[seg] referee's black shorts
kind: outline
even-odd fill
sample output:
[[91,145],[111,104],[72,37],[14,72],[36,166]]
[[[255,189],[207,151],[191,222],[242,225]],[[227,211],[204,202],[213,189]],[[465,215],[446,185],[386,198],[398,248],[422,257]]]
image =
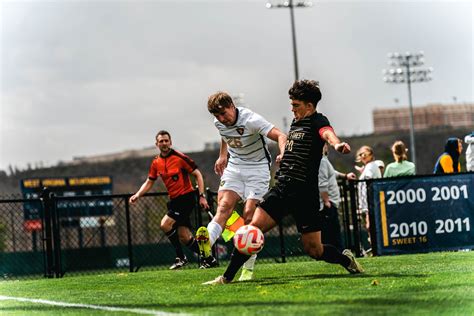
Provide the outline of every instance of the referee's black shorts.
[[195,191],[191,191],[191,192],[181,195],[171,200],[167,203],[168,211],[167,215],[172,218],[176,221],[177,226],[184,226],[192,228],[191,222],[190,220],[190,216],[193,210],[197,204],[196,195]]
[[282,219],[288,215],[291,215],[295,220],[298,232],[305,233],[321,231],[322,225],[322,219],[319,210],[319,193],[317,189],[312,190],[306,186],[291,187],[278,184],[264,195],[263,201],[258,205],[278,223],[280,223]]

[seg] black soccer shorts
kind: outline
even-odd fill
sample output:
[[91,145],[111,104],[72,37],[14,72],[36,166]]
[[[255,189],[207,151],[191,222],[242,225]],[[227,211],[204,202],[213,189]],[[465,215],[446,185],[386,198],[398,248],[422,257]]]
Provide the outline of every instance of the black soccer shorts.
[[177,226],[184,226],[192,228],[191,222],[190,220],[190,216],[193,210],[197,204],[196,197],[196,193],[193,191],[182,195],[170,200],[167,204],[168,210],[167,215],[172,218],[176,221]]
[[277,185],[267,192],[259,206],[267,213],[278,223],[280,223],[282,219],[288,215],[291,215],[295,220],[297,226],[298,232],[305,233],[321,231],[322,225],[322,219],[319,210],[319,200],[318,191],[309,191],[307,188],[291,189],[287,187]]

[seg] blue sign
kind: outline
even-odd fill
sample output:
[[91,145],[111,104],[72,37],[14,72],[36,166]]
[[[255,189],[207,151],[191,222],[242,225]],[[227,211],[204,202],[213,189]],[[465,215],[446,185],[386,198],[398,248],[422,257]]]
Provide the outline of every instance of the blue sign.
[[474,173],[469,173],[434,176],[418,177],[390,178],[373,180],[369,185],[370,209],[371,218],[375,225],[371,225],[375,236],[375,246],[376,255],[413,253],[474,248]]

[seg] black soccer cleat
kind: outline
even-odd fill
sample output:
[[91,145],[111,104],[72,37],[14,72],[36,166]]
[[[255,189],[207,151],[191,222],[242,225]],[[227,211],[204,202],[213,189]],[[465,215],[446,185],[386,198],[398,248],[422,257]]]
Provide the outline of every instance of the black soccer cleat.
[[218,266],[218,264],[217,259],[212,256],[210,256],[206,258],[203,258],[200,267],[200,269],[206,269],[213,268]]

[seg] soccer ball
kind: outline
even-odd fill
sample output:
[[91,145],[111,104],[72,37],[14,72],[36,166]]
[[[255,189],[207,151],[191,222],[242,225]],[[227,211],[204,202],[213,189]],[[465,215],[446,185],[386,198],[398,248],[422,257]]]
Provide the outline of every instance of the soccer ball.
[[256,254],[263,249],[264,241],[264,236],[261,230],[255,226],[249,225],[244,225],[239,228],[236,232],[234,236],[233,241],[235,247],[239,252],[243,254],[250,255]]

